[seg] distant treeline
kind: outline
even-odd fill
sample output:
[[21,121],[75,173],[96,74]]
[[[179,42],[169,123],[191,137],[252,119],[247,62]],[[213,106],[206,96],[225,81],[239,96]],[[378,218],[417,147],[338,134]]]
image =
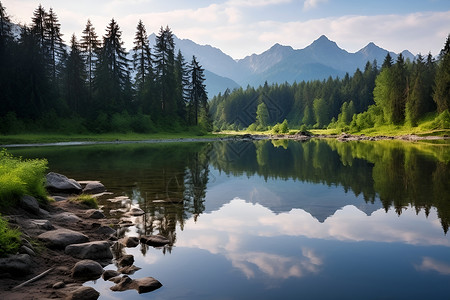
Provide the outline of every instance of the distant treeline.
[[[209,118],[207,96],[205,90],[203,69],[194,56],[188,65],[180,52],[174,53],[173,35],[169,27],[161,28],[156,38],[156,46],[151,50],[144,24],[139,20],[132,50],[132,59],[128,59],[128,54],[123,46],[119,25],[113,18],[106,29],[105,35],[99,40],[92,23],[88,20],[79,42],[74,34],[70,39],[70,48],[64,44],[57,15],[51,8],[48,12],[40,5],[34,12],[30,26],[19,26],[11,24],[5,9],[0,2],[0,133],[16,133],[24,131],[55,131],[72,133],[89,132],[150,132],[160,130],[180,130],[189,126],[199,126],[206,131],[211,129]],[[20,33],[12,32],[20,27]]]
[[432,125],[437,128],[449,128],[450,123],[450,38],[450,34],[436,62],[431,54],[426,57],[418,55],[413,62],[407,60],[400,54],[394,62],[388,53],[380,69],[376,61],[367,63],[363,71],[358,68],[352,77],[347,73],[344,78],[328,78],[328,80],[304,82],[289,84],[266,84],[255,89],[249,86],[245,89],[228,90],[212,99],[210,109],[216,130],[236,129],[265,130],[276,124],[286,120],[290,127],[325,128],[336,128],[347,131],[356,131],[381,125],[402,125],[417,126],[418,122],[426,116],[439,114]]

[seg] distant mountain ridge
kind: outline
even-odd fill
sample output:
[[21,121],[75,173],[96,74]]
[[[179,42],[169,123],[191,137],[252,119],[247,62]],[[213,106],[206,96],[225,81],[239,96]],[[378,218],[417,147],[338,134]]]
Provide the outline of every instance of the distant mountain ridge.
[[[337,76],[342,77],[348,72],[351,76],[359,68],[363,70],[367,62],[377,60],[377,65],[380,66],[389,52],[394,61],[399,55],[382,48],[371,42],[355,53],[351,53],[339,47],[336,42],[330,40],[323,34],[308,46],[302,49],[295,49],[290,46],[281,45],[277,43],[267,50],[259,54],[252,54],[242,59],[236,60],[219,49],[208,45],[200,45],[188,39],[179,39],[175,35],[174,39],[176,50],[181,49],[186,61],[190,62],[194,54],[197,58],[201,65],[208,71],[206,75],[206,83],[210,99],[220,92],[224,92],[227,88],[231,90],[240,86],[244,87],[248,85],[255,86],[263,85],[266,80],[269,84],[300,81],[320,80]],[[407,50],[401,52],[405,59],[414,60],[415,55]],[[150,44],[154,45],[155,34],[149,36]]]

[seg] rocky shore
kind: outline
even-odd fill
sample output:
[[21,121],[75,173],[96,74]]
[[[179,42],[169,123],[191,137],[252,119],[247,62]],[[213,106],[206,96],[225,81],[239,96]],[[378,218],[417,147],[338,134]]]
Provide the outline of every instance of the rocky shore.
[[[129,209],[121,218],[108,219],[100,209],[90,209],[84,205],[72,200],[74,195],[82,194],[90,194],[97,197],[107,194],[105,187],[98,181],[84,181],[78,182],[56,173],[48,173],[47,178],[47,189],[54,200],[46,205],[40,205],[37,200],[30,196],[23,196],[18,206],[11,209],[6,216],[10,224],[23,232],[19,253],[0,259],[0,299],[97,299],[100,295],[94,288],[82,286],[87,280],[109,280],[116,284],[111,287],[112,292],[134,289],[139,293],[147,293],[163,286],[156,278],[148,277],[134,279],[130,277],[139,267],[133,265],[135,259],[124,250],[142,244],[155,247],[162,247],[170,242],[164,237],[158,236],[125,237],[123,228],[134,225],[130,216],[137,216],[145,213],[137,207]],[[104,267],[113,263],[118,270],[104,270]],[[113,201],[118,198],[127,198],[122,196],[111,199]]]
[[299,132],[299,133],[290,135],[286,134],[258,135],[260,134],[245,134],[237,137],[234,139],[255,140],[263,140],[272,139],[270,140],[285,139],[302,141],[306,141],[312,138],[329,138],[336,139],[343,142],[350,141],[369,141],[392,140],[415,141],[426,140],[446,140],[450,139],[450,137],[446,136],[419,136],[411,134],[407,135],[391,136],[383,136],[385,135],[376,136],[354,135],[345,133],[329,135],[322,134],[320,135],[314,135],[307,132]]

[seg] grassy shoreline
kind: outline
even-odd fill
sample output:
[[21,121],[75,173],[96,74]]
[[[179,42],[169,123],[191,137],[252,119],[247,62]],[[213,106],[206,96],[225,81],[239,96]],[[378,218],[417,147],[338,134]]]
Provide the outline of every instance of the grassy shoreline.
[[[211,133],[201,134],[189,131],[185,132],[163,132],[147,134],[131,133],[116,133],[94,134],[74,134],[70,135],[64,134],[40,133],[5,135],[0,135],[0,148],[9,145],[44,144],[72,142],[126,142],[178,140],[194,140],[215,139],[247,134],[268,135],[272,135],[274,132],[268,131],[258,132],[244,130],[240,131],[224,131],[216,133]],[[387,136],[398,137],[408,135],[416,135],[420,137],[434,136],[443,138],[450,135],[450,129],[430,130],[421,130],[417,128],[409,128],[398,126],[383,126],[364,130],[351,134],[356,136],[361,135],[370,136]],[[343,132],[337,129],[313,129],[309,131],[314,135],[318,136],[325,135],[339,135]],[[276,135],[289,135],[296,134],[298,130],[291,129],[289,133]]]
[[158,140],[194,139],[201,139],[218,138],[226,136],[225,134],[215,134],[211,133],[201,134],[194,132],[180,132],[176,133],[170,132],[162,132],[158,133],[145,134],[131,133],[116,133],[94,134],[72,134],[74,135],[44,133],[40,134],[36,133],[26,134],[0,135],[0,147],[5,145],[22,144],[58,143],[65,142],[104,142],[133,141]]

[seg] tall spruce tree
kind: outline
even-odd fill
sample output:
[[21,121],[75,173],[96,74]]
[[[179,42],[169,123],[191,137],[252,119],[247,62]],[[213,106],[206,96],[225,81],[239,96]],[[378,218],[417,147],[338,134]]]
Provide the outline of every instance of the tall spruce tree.
[[107,27],[107,31],[103,39],[103,47],[101,48],[95,72],[95,85],[96,97],[99,105],[105,110],[111,112],[117,112],[126,109],[126,103],[130,96],[130,77],[128,63],[127,54],[123,46],[123,42],[121,38],[121,32],[119,26],[113,18]]
[[441,51],[439,59],[438,66],[435,78],[435,86],[434,91],[433,98],[437,106],[438,114],[446,110],[450,110],[450,34],[449,34],[443,49]]
[[71,49],[65,64],[64,75],[64,96],[70,110],[71,111],[79,115],[84,115],[84,111],[86,110],[88,103],[86,103],[87,94],[88,94],[86,83],[86,78],[87,76],[83,59],[80,47],[75,35],[72,35],[71,42]]
[[101,46],[94,28],[90,20],[88,19],[85,29],[83,31],[80,46],[85,63],[85,67],[87,72],[88,92],[89,99],[91,102],[92,96],[94,77],[94,73],[96,65],[98,52]]
[[13,100],[11,86],[11,77],[14,72],[12,61],[13,45],[14,40],[12,39],[10,19],[6,12],[6,10],[0,1],[0,92],[0,118],[13,108]]
[[46,41],[47,50],[49,57],[49,67],[53,84],[56,85],[56,80],[59,74],[58,73],[58,64],[60,64],[62,60],[65,55],[64,45],[61,32],[60,33],[61,26],[57,17],[57,16],[50,7],[48,14],[45,14],[45,28],[44,33]]
[[175,59],[175,72],[176,86],[175,95],[177,107],[177,116],[183,120],[187,121],[187,104],[189,101],[189,71],[187,68],[187,64],[180,50],[179,50],[177,55]]
[[158,95],[160,103],[160,110],[163,115],[174,115],[176,111],[175,89],[176,85],[175,72],[175,65],[174,46],[173,33],[168,26],[164,29],[162,26],[156,38],[156,42],[154,54],[156,91]]
[[[194,55],[189,69],[190,77],[190,82],[189,91],[190,95],[189,104],[189,123],[192,125],[199,125],[199,117],[207,118],[209,114],[208,107],[207,96],[205,87],[204,82],[205,79],[203,74],[204,70],[200,64],[197,61]],[[208,119],[202,121],[208,122]]]
[[151,51],[147,34],[145,27],[141,20],[139,20],[136,33],[135,35],[133,51],[133,68],[135,72],[135,77],[134,84],[136,92],[136,99],[143,112],[148,114],[151,112],[153,83],[154,78]]

